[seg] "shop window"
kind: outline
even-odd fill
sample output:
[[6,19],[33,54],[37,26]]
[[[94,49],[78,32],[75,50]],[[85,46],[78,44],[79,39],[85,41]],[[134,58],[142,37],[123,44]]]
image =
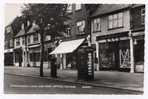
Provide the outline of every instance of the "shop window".
[[39,61],[40,61],[40,53],[30,53],[30,61],[34,62]]
[[78,35],[84,34],[85,25],[85,21],[84,20],[82,21],[77,22],[77,23],[76,26],[77,24]]
[[79,10],[83,7],[82,6],[81,4],[76,4],[76,8],[74,9]]
[[145,9],[141,9],[141,23],[144,24],[145,24]]
[[[135,64],[143,64],[144,62],[144,40],[137,40],[137,44],[135,45],[134,46],[134,56]],[[137,54],[137,52],[138,52],[138,53]]]
[[72,12],[72,4],[68,4],[67,8],[67,12],[70,13]]
[[15,62],[19,62],[20,58],[19,60],[20,56],[19,53],[16,52],[15,55]]
[[93,20],[92,26],[93,32],[101,31],[101,27],[100,18],[97,18]]
[[108,28],[111,29],[121,27],[123,27],[123,13],[116,13],[118,14],[113,14],[108,16]]

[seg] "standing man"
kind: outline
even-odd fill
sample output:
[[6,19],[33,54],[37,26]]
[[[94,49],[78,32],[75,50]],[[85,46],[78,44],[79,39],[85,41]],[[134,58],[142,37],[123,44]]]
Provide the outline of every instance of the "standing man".
[[56,78],[57,78],[57,68],[56,57],[53,55],[51,55],[51,77]]

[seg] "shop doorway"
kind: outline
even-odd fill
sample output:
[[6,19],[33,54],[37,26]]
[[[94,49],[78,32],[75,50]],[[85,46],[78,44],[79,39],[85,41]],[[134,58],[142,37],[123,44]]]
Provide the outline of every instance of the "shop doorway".
[[100,44],[99,50],[100,64],[100,70],[118,70],[119,68],[119,47],[118,49],[119,45],[118,47],[119,43],[117,42],[108,42],[106,43],[100,43],[99,46]]

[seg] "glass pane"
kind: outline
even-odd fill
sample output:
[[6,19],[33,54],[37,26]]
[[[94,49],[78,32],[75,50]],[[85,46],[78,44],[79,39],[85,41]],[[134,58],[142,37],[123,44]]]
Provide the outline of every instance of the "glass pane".
[[114,14],[113,17],[113,19],[117,19],[117,14]]
[[113,27],[118,27],[118,21],[116,20],[114,20]]
[[123,22],[121,18],[119,21],[118,19],[118,26],[121,27],[123,26]]
[[113,18],[111,14],[109,17],[109,20],[112,20]]
[[119,20],[120,19],[123,17],[123,13],[119,13],[118,16]]
[[109,28],[112,28],[113,22],[111,21],[109,21]]
[[99,31],[100,31],[100,24],[99,23],[95,26],[97,26],[96,30]]

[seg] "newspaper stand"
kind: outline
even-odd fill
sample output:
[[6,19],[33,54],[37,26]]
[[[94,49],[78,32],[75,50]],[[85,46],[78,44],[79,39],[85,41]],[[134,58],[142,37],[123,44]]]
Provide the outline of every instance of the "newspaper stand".
[[78,76],[78,80],[83,80],[87,81],[94,80],[94,68],[93,64],[94,66],[93,61],[93,51],[94,51],[92,47],[84,46],[83,46],[79,48],[77,52],[77,62]]

